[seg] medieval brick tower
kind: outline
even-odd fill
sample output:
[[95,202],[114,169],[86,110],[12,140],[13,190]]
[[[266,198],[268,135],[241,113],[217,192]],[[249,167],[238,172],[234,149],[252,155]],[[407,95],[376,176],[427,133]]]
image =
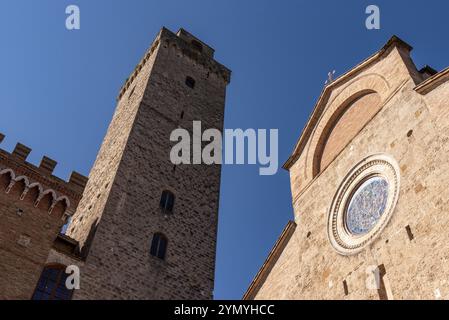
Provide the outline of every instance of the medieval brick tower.
[[120,92],[115,113],[92,170],[82,199],[74,216],[67,235],[79,241],[81,250],[86,259],[81,269],[81,289],[75,292],[74,299],[211,299],[213,291],[220,178],[220,165],[173,165],[169,157],[171,148],[170,135],[173,130],[180,127],[192,131],[192,120],[201,120],[203,129],[212,128],[222,130],[223,126],[226,87],[230,79],[230,71],[213,59],[214,50],[182,29],[176,34],[163,28]]

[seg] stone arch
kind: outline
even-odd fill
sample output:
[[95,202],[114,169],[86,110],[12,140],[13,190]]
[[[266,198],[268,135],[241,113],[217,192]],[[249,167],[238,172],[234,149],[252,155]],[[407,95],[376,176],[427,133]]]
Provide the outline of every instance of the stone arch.
[[11,168],[6,169],[0,170],[0,191],[2,190],[12,196],[16,197],[21,200],[29,203],[42,210],[44,210],[50,213],[54,212],[57,215],[64,215],[70,206],[70,201],[68,197],[63,195],[58,197],[57,193],[52,189],[44,190],[41,184],[37,182],[30,183],[29,177],[22,175],[16,177],[15,173]]
[[43,188],[40,183],[36,182],[32,183],[28,186],[30,190],[32,188],[37,188],[39,191],[39,196],[42,192],[43,194]]
[[23,193],[24,193],[28,186],[28,182],[26,178],[24,177],[19,177],[12,180],[10,185],[8,188],[7,193],[11,196],[15,197],[16,198],[21,198]]
[[57,216],[63,216],[66,211],[69,207],[70,206],[70,202],[68,198],[65,196],[61,196],[63,197],[60,197],[53,202],[51,207],[49,213],[55,214]]
[[329,165],[338,155],[363,128],[379,110],[381,105],[381,99],[379,93],[369,90],[364,90],[351,97],[337,109],[326,124],[320,137],[314,154],[313,163],[313,175],[315,176]]
[[67,208],[71,207],[70,206],[70,201],[67,196],[61,196],[55,200],[57,201],[55,202],[64,202]]
[[13,179],[17,182],[23,180],[26,186],[28,187],[30,183],[29,184],[29,179],[25,176],[21,175],[23,176],[18,176],[15,178]]
[[5,169],[0,171],[0,190],[5,191],[13,180],[15,179],[15,173],[10,169]]
[[21,198],[24,202],[28,202],[32,204],[34,204],[39,198],[43,190],[42,186],[38,183],[31,183],[28,187],[28,189],[23,193]]
[[[362,119],[363,123],[347,136],[344,143],[338,148],[331,153],[324,165],[327,165],[335,159],[338,155],[347,145],[374,116],[382,107],[390,95],[392,90],[389,84],[383,76],[374,73],[370,73],[356,78],[346,84],[338,93],[328,101],[315,126],[312,133],[307,150],[305,170],[305,176],[314,178],[323,170],[321,161],[323,153],[326,151],[326,142],[328,142],[329,136],[337,125],[344,127],[344,123],[339,123],[340,119],[346,121],[345,116],[349,110],[354,114],[349,117],[350,122],[355,120],[353,116],[357,116],[358,112],[362,106],[371,99],[375,102],[375,107],[371,109],[366,119]],[[354,105],[356,109],[351,110]],[[368,98],[365,102],[363,100]]]
[[28,177],[21,175],[23,176],[18,176],[14,178],[12,183],[10,186],[11,190],[8,193],[11,195],[17,195],[22,200],[27,191],[30,183]]
[[14,178],[15,178],[15,174],[13,170],[8,168],[9,169],[4,169],[0,171],[0,175],[2,175],[6,173],[8,173]]
[[55,199],[57,199],[57,197],[56,192],[50,189],[49,189],[41,193],[41,194],[38,199],[35,203],[35,207],[37,207],[42,210],[49,211],[50,211],[54,203]]

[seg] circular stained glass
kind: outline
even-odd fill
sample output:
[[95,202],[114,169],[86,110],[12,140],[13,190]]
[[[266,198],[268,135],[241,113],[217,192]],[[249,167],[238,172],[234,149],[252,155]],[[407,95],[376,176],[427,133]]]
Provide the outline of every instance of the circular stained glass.
[[331,244],[338,253],[345,255],[356,254],[376,239],[380,233],[387,225],[392,216],[399,196],[400,184],[399,166],[394,158],[386,154],[375,154],[365,158],[353,167],[340,184],[334,197],[329,211],[328,222],[328,235]]
[[350,233],[354,235],[363,235],[371,231],[380,219],[386,208],[387,204],[389,189],[388,181],[381,177],[372,177],[361,184],[351,198],[346,213],[346,225]]

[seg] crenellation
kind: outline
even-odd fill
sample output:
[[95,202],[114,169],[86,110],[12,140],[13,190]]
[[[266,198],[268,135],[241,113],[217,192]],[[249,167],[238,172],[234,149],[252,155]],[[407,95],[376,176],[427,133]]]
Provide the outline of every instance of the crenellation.
[[69,185],[78,187],[84,189],[87,183],[88,179],[88,178],[83,175],[82,175],[75,171],[73,171],[69,179]]
[[17,143],[12,153],[12,155],[23,161],[25,161],[30,153],[31,151],[32,150],[28,147],[20,143]]
[[83,191],[83,182],[88,179],[79,175],[77,184],[69,183],[52,175],[57,162],[45,156],[38,167],[26,161],[31,149],[18,142],[12,154],[0,148],[0,217],[2,222],[0,233],[0,250],[2,271],[0,275],[0,299],[30,299],[54,242],[57,238],[62,226],[75,211]]
[[185,41],[192,48],[197,52],[206,56],[210,58],[214,58],[214,54],[215,50],[205,43],[182,28],[180,28],[176,34],[179,38]]
[[39,167],[42,171],[47,173],[47,174],[51,175],[57,164],[58,163],[54,160],[46,156],[43,156],[43,157],[39,166]]
[[[72,172],[70,179],[67,181],[58,177],[53,175],[54,168],[56,167],[57,163],[56,161],[44,155],[39,166],[35,166],[35,165],[26,161],[32,149],[18,142],[12,153],[10,153],[0,148],[0,169],[10,168],[19,173],[35,180],[56,190],[70,194],[73,197],[79,199],[86,184],[88,178],[76,172]],[[0,138],[5,136],[0,134]]]

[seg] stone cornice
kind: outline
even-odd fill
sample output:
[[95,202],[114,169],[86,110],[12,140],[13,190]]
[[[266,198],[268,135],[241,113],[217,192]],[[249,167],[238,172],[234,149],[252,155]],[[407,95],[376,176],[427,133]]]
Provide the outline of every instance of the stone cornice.
[[449,81],[449,67],[437,73],[427,79],[415,87],[414,90],[419,93],[423,95],[425,95],[433,90],[442,84],[448,81]]

